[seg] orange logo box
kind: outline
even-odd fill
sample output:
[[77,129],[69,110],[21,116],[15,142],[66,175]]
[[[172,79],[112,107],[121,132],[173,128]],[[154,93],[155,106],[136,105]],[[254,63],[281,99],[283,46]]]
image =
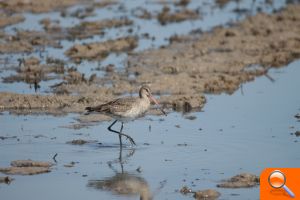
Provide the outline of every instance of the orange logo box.
[[291,199],[296,200],[300,200],[300,168],[265,168],[261,174],[260,179],[260,200],[287,200]]

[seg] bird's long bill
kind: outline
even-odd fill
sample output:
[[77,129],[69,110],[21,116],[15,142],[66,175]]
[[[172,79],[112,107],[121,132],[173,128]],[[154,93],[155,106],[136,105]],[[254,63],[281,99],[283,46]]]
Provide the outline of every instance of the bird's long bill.
[[[151,95],[149,97],[155,104],[159,106],[159,104],[157,100]],[[167,116],[167,115],[163,109],[159,107],[159,108],[164,115]]]

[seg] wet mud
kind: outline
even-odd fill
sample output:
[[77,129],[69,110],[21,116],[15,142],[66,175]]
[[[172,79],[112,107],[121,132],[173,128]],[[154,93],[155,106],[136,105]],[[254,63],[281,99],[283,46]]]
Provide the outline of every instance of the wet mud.
[[5,174],[16,175],[32,175],[44,173],[47,173],[51,171],[50,167],[53,166],[53,163],[47,162],[38,161],[26,160],[18,160],[10,162],[12,163],[10,167],[2,168],[1,166],[0,171],[1,172]]
[[184,195],[193,194],[193,197],[198,200],[213,200],[218,199],[219,196],[221,196],[221,193],[213,189],[209,189],[203,190],[194,191],[186,186],[184,186],[180,189],[180,193],[182,193]]
[[[201,35],[191,35],[189,40],[186,36],[179,42],[174,42],[169,46],[156,50],[149,50],[129,56],[129,62],[128,71],[136,75],[136,83],[150,82],[154,91],[158,91],[163,94],[169,92],[174,96],[181,95],[188,98],[189,94],[194,94],[193,97],[197,99],[197,94],[210,93],[232,93],[239,88],[240,84],[252,80],[257,76],[266,75],[270,67],[280,67],[300,57],[299,38],[299,28],[294,27],[290,28],[294,24],[298,24],[300,6],[288,6],[284,11],[272,15],[262,14],[249,18],[229,28],[216,28],[210,33],[205,33]],[[201,106],[201,104],[195,103],[192,107]]]
[[120,38],[115,40],[111,40],[104,42],[99,42],[88,44],[80,45],[82,44],[75,45],[65,52],[66,55],[76,62],[81,62],[82,59],[93,60],[101,60],[105,58],[109,55],[110,52],[117,52],[115,53],[129,51],[133,49],[137,46],[137,42],[136,38],[132,37],[128,37],[124,38]]
[[8,15],[4,13],[1,12],[0,17],[0,28],[2,28],[6,26],[16,24],[20,22],[22,22],[26,19],[21,15]]
[[[239,88],[242,83],[254,80],[256,76],[266,75],[271,67],[281,67],[300,57],[299,18],[300,5],[291,5],[276,14],[260,14],[246,19],[228,28],[218,27],[207,33],[194,33],[184,36],[176,36],[172,43],[159,49],[147,50],[140,52],[131,52],[138,44],[138,38],[132,36],[105,41],[80,44],[76,44],[64,52],[74,63],[80,63],[85,60],[100,61],[107,57],[112,52],[129,52],[128,60],[125,66],[125,71],[113,70],[106,71],[106,75],[102,77],[93,74],[87,78],[84,74],[71,69],[66,70],[63,64],[54,63],[50,64],[30,63],[16,68],[17,74],[5,77],[3,82],[12,82],[21,81],[31,84],[36,88],[40,87],[38,82],[56,79],[62,81],[52,86],[50,90],[53,94],[43,95],[18,94],[7,92],[1,92],[0,99],[0,111],[8,110],[21,113],[42,112],[50,113],[63,112],[82,112],[85,106],[103,103],[126,93],[136,93],[141,84],[149,83],[153,93],[160,96],[160,101],[164,107],[180,111],[200,110],[206,102],[204,93],[232,93]],[[44,26],[45,32],[33,31],[19,31],[14,35],[4,34],[5,42],[0,44],[0,51],[5,53],[19,51],[31,52],[37,47],[50,46],[60,48],[60,39],[89,37],[96,34],[100,34],[103,27],[107,28],[126,25],[131,26],[132,21],[126,18],[115,20],[105,20],[90,22],[83,22],[71,28],[63,28],[55,27],[51,21],[45,19],[41,22]],[[67,1],[66,5],[78,2],[72,1]],[[10,5],[6,5],[4,9],[9,9]],[[186,7],[178,5],[182,10]],[[84,31],[89,35],[81,35]],[[55,9],[55,5],[48,7]],[[167,13],[172,12],[165,9]]]
[[251,174],[247,173],[244,173],[234,176],[227,180],[225,180],[221,183],[217,185],[217,187],[224,188],[245,188],[258,186],[260,181],[258,176]]
[[80,3],[83,3],[88,1],[82,0],[69,0],[57,1],[47,0],[43,1],[35,0],[29,1],[15,0],[11,0],[9,1],[2,1],[0,4],[0,9],[3,10],[7,12],[17,12],[15,13],[24,12],[29,12],[38,13],[47,12],[55,10],[60,10],[67,7]]
[[187,20],[191,20],[196,19],[199,17],[199,13],[196,11],[188,9],[184,9],[186,8],[173,12],[171,12],[169,6],[168,8],[167,6],[163,8],[162,12],[158,14],[157,18],[159,22],[163,25],[164,25],[168,23],[181,22]]
[[92,140],[88,140],[78,139],[76,140],[68,141],[67,144],[77,145],[81,145],[89,143],[94,143],[98,141]]

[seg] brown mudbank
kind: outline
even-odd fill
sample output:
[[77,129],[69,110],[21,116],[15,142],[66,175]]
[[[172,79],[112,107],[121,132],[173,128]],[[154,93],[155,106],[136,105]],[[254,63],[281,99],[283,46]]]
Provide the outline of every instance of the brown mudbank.
[[114,52],[124,52],[129,51],[133,49],[137,46],[137,39],[133,37],[127,37],[123,38],[120,38],[115,40],[111,40],[104,42],[98,42],[87,44],[82,45],[80,44],[75,45],[65,52],[66,55],[76,62],[80,62],[82,59],[95,60],[101,60],[108,56],[109,53]]
[[[111,28],[132,25],[132,21],[125,18],[123,19],[110,19],[88,22],[82,22],[78,25],[69,28],[61,27],[57,21],[52,21],[47,18],[40,21],[40,22],[44,27],[45,31],[26,31],[19,30],[13,35],[3,35],[4,42],[0,44],[0,53],[31,52],[39,48],[39,51],[43,51],[44,46],[51,46],[55,48],[62,48],[60,40],[66,39],[71,40],[78,39],[82,39],[91,37],[95,35],[102,35],[105,28]],[[1,17],[0,19],[0,26],[1,24]],[[131,40],[127,41],[130,42]]]
[[7,174],[11,174],[28,175],[32,175],[37,174],[50,172],[51,171],[50,167],[54,165],[52,164],[54,163],[37,161],[27,160],[17,160],[11,162],[11,167],[4,168],[0,168],[0,172]]
[[0,9],[9,12],[31,12],[35,13],[48,12],[53,10],[57,10],[65,8],[76,4],[81,3],[88,2],[85,0],[63,0],[59,1],[47,0],[39,1],[41,0],[32,0],[28,1],[20,0],[10,0],[8,1],[1,1],[0,5]]
[[94,140],[90,140],[76,139],[78,140],[74,140],[67,142],[67,144],[80,145],[82,145],[88,143],[93,143],[98,141]]
[[[63,83],[55,88],[60,95],[39,96],[8,93],[0,93],[0,109],[29,113],[34,112],[82,112],[89,103],[100,104],[111,100],[121,95],[136,91],[143,83],[151,83],[151,87],[155,95],[160,95],[160,102],[167,108],[186,111],[201,109],[205,103],[204,93],[232,93],[238,89],[241,83],[253,80],[255,77],[267,74],[270,68],[283,66],[300,57],[300,5],[289,5],[286,9],[271,15],[261,13],[255,16],[246,19],[229,28],[215,28],[212,32],[199,34],[192,34],[184,37],[161,49],[152,49],[136,53],[130,52],[125,70],[121,72],[115,70],[100,78],[96,77],[92,78],[93,81],[87,83],[83,81],[79,84],[71,82],[67,84]],[[101,60],[111,52],[127,51],[133,49],[137,42],[136,38],[129,37],[110,41],[74,46],[65,52],[70,58],[79,63],[82,59],[95,60]],[[87,76],[84,80],[90,80]],[[65,77],[70,75],[66,73]]]
[[4,36],[5,42],[1,43],[0,44],[0,53],[6,53],[27,52],[31,52],[36,48],[41,48],[38,50],[42,51],[44,46],[51,46],[57,48],[61,48],[61,46],[57,39],[61,39],[63,37],[59,34],[55,35],[49,35],[44,32],[40,31],[16,31],[18,32],[14,35],[6,35]]
[[200,200],[214,200],[218,198],[221,194],[218,191],[211,189],[202,190],[194,191],[186,186],[183,186],[180,191],[180,193],[185,194],[183,195],[190,194],[195,194],[193,195],[195,199]]
[[68,29],[67,30],[69,36],[66,36],[70,39],[76,39],[74,38],[81,39],[90,37],[94,35],[102,35],[104,34],[103,30],[106,28],[114,28],[124,26],[132,25],[133,23],[134,22],[126,18],[122,19],[110,19],[97,21],[89,22],[83,22],[78,25]]
[[195,192],[194,197],[195,199],[200,200],[214,200],[218,198],[221,194],[217,191],[212,189],[208,189],[206,190],[200,190]]
[[38,161],[26,160],[16,160],[11,162],[11,166],[16,167],[49,167],[53,166],[53,163],[47,162]]
[[190,20],[195,19],[199,17],[199,14],[195,11],[187,9],[183,9],[176,12],[170,12],[170,8],[168,7],[164,7],[161,13],[158,14],[157,18],[159,22],[163,25],[167,24],[168,23],[185,21],[186,20]]
[[34,57],[31,57],[25,60],[20,60],[20,63],[18,68],[17,69],[17,74],[6,77],[3,78],[3,82],[9,83],[18,82],[25,82],[31,84],[38,85],[39,82],[43,80],[50,80],[58,77],[49,74],[53,73],[58,74],[63,74],[64,72],[64,65],[58,64],[40,64],[40,60]]
[[25,20],[24,16],[20,15],[8,15],[2,12],[0,14],[0,28],[21,22],[23,22]]
[[227,180],[225,180],[221,183],[217,185],[217,187],[226,188],[243,188],[254,187],[258,185],[259,185],[259,181],[260,181],[258,176],[251,174],[247,173],[243,173],[238,175],[237,175]]
[[[215,28],[212,32],[207,33],[191,35],[180,41],[175,41],[170,45],[160,49],[152,50],[147,50],[140,53],[129,55],[128,72],[137,75],[135,80],[136,84],[147,82],[152,83],[151,88],[161,94],[167,93],[172,94],[172,98],[161,96],[163,102],[166,97],[168,103],[179,95],[183,98],[200,96],[204,93],[219,93],[223,92],[232,93],[238,89],[241,83],[253,80],[256,76],[260,76],[266,74],[269,68],[283,66],[300,57],[300,42],[299,38],[300,24],[300,12],[300,6],[296,5],[291,5],[281,12],[272,15],[260,14],[249,18],[229,28]],[[262,67],[255,69],[250,67],[254,65],[259,65]],[[193,107],[197,105],[197,101],[191,106]],[[197,107],[201,107],[200,100]],[[192,102],[186,99],[185,102]]]

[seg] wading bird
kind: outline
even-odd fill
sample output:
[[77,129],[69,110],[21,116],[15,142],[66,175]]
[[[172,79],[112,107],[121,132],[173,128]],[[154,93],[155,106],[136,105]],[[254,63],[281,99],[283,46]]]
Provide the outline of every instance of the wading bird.
[[[126,122],[133,120],[142,116],[147,112],[150,107],[151,101],[158,105],[157,100],[152,96],[151,91],[149,87],[144,85],[140,88],[138,97],[131,97],[119,98],[104,104],[98,106],[92,107],[86,107],[87,114],[94,112],[104,114],[109,116],[115,119],[115,120],[108,128],[109,131],[119,134],[120,147],[122,147],[122,136],[126,137],[131,143],[131,145],[135,145],[134,139],[128,135],[122,132],[125,121]],[[121,127],[120,131],[113,130],[112,127],[117,121],[121,121]],[[166,114],[163,109],[160,108],[161,111],[165,116]]]

